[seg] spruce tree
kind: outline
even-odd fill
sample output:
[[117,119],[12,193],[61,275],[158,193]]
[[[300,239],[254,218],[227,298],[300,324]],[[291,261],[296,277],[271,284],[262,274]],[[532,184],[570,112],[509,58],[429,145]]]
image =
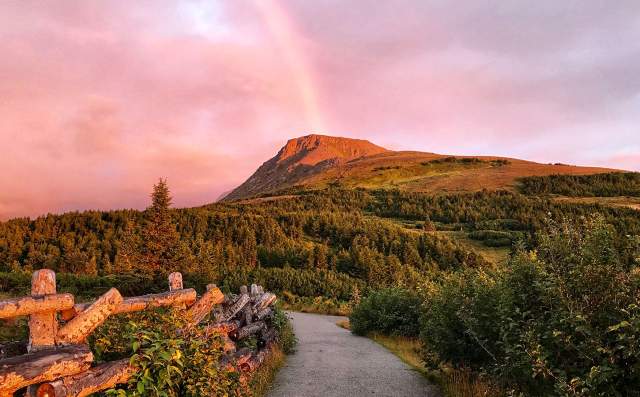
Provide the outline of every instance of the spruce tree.
[[103,275],[108,275],[113,273],[113,266],[108,254],[105,253],[103,256],[101,269],[100,270],[100,274]]
[[89,276],[97,276],[98,272],[97,261],[95,256],[92,256],[89,260],[85,265],[84,271],[81,273],[83,273]]
[[117,273],[125,273],[140,267],[140,241],[139,236],[135,233],[132,221],[127,220],[120,238],[117,245],[117,250],[114,262],[114,271]]
[[154,186],[151,196],[152,202],[151,206],[145,211],[145,222],[142,234],[141,261],[142,270],[152,272],[160,271],[164,272],[168,272],[181,268],[183,259],[182,250],[179,244],[179,236],[177,232],[176,227],[171,218],[170,207],[172,200],[166,180],[161,179]]

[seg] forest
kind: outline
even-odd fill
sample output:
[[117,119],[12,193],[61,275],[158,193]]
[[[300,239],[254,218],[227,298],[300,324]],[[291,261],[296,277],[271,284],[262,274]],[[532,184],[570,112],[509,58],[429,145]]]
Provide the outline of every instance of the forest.
[[525,194],[557,194],[572,197],[585,197],[640,196],[640,173],[634,172],[614,172],[589,175],[560,175],[538,176],[520,178],[520,191]]
[[[254,277],[270,289],[289,292],[301,296],[331,296],[337,299],[348,299],[352,288],[363,283],[372,288],[398,284],[413,286],[425,277],[432,277],[443,271],[487,267],[485,258],[436,231],[443,230],[464,230],[470,237],[492,245],[511,245],[518,241],[528,246],[535,244],[537,231],[544,229],[549,220],[576,219],[598,211],[614,227],[616,245],[626,263],[632,260],[626,235],[640,235],[640,218],[633,209],[604,207],[596,204],[557,203],[543,198],[505,191],[434,195],[387,190],[351,190],[329,189],[250,203],[218,203],[196,208],[166,210],[165,220],[157,221],[153,205],[144,211],[129,210],[72,212],[60,215],[48,215],[33,219],[21,218],[0,223],[0,270],[3,289],[20,288],[19,273],[45,267],[60,273],[69,273],[67,284],[94,284],[99,291],[113,283],[128,285],[133,293],[137,282],[147,286],[150,278],[159,277],[172,270],[182,271],[197,286],[212,282],[231,289]],[[314,277],[306,272],[318,270],[323,277]],[[414,229],[395,221],[413,222]]]

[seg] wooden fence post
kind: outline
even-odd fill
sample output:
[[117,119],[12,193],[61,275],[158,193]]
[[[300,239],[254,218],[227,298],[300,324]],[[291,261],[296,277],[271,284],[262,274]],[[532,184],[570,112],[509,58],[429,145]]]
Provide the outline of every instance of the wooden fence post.
[[183,283],[182,274],[178,272],[174,272],[170,274],[169,274],[168,278],[169,284],[169,290],[172,291],[176,290],[183,289]]
[[87,337],[114,312],[116,307],[124,300],[116,288],[112,288],[62,327],[57,334],[57,343],[64,345],[80,343],[84,342]]
[[[55,340],[58,328],[56,316],[56,310],[46,312],[31,314],[29,320],[29,336],[28,351],[31,352],[55,346]],[[31,296],[38,297],[56,293],[56,277],[54,271],[47,269],[40,269],[33,273],[32,279]]]

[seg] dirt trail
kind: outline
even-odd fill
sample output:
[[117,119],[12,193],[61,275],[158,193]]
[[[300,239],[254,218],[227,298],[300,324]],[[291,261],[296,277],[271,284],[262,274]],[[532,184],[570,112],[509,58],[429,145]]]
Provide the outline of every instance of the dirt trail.
[[285,367],[279,372],[272,389],[266,396],[271,397],[321,397],[344,396],[348,397],[371,396],[412,396],[435,397],[439,396],[437,388],[391,353],[370,339],[353,335],[335,324],[344,317],[296,313],[290,313],[298,341],[297,353],[288,357]]

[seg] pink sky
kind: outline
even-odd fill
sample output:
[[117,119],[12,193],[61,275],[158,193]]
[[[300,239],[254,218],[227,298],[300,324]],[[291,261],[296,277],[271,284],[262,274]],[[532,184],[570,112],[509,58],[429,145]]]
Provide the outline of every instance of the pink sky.
[[410,149],[443,153],[501,155],[541,161],[606,166],[640,171],[640,4],[637,0],[491,1],[448,2],[439,0],[391,1],[287,1],[283,0],[227,1],[56,1],[8,0],[0,2],[0,219],[80,209],[145,208],[152,184],[160,177],[167,177],[177,206],[192,206],[212,202],[222,193],[238,185],[291,138],[313,132],[367,139],[391,149]]

